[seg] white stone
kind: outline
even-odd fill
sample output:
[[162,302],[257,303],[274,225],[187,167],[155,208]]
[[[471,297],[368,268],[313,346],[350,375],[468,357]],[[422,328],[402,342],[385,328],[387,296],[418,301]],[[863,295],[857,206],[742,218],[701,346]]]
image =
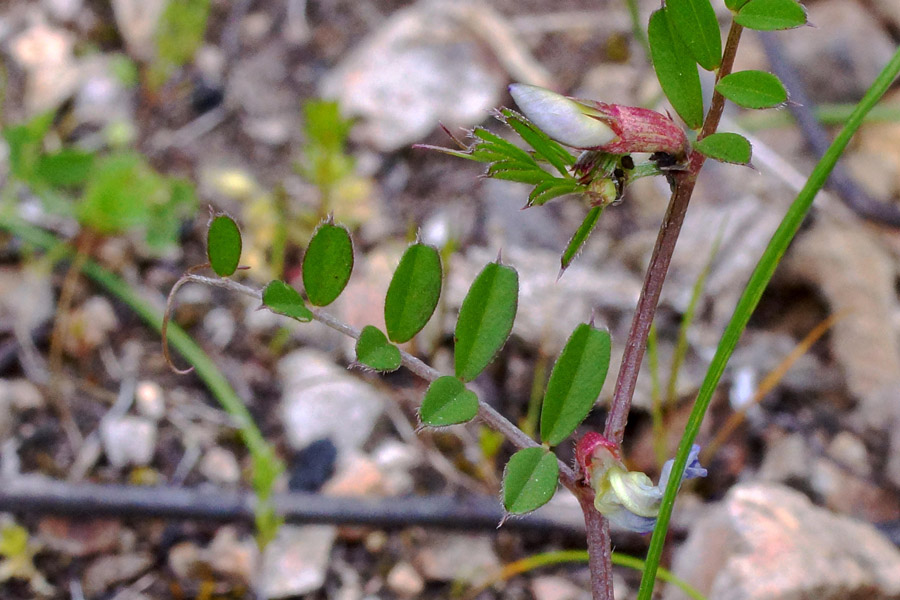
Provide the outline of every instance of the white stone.
[[155,50],[155,36],[160,18],[166,5],[166,0],[112,0],[112,7],[117,27],[125,41],[130,54],[140,59],[149,60],[153,58]]
[[[678,552],[672,569],[675,574],[694,586],[710,600],[802,600],[808,598],[835,599],[862,597],[872,600],[886,600],[900,597],[900,551],[870,524],[837,515],[813,505],[804,495],[783,486],[764,484],[745,484],[733,487],[724,500],[694,526],[686,543]],[[674,586],[668,586],[664,600],[683,600],[687,596]]]
[[318,525],[300,526],[284,525],[280,529],[276,538],[267,546],[263,556],[263,560],[258,587],[262,596],[271,600],[296,596],[313,592],[321,588],[325,582],[332,548],[337,532],[336,527],[328,525]]
[[382,413],[386,399],[371,386],[357,379],[333,363],[327,355],[313,350],[299,350],[284,357],[279,364],[278,369],[283,387],[281,410],[287,439],[293,448],[302,449],[315,440],[328,437],[340,451],[358,449],[366,442],[376,422]]
[[129,466],[146,466],[152,461],[155,451],[157,436],[157,428],[155,423],[142,417],[124,416],[113,418],[105,418],[100,425],[100,436],[104,451],[111,465],[118,468]]
[[140,415],[148,418],[154,421],[160,421],[165,415],[166,409],[164,393],[162,387],[157,383],[153,381],[144,380],[137,383],[135,394],[135,403],[137,411]]
[[484,49],[454,14],[452,5],[460,3],[421,2],[395,13],[371,35],[365,39],[324,79],[321,87],[324,96],[338,99],[343,110],[349,115],[362,118],[354,132],[380,150],[391,151],[421,139],[443,121],[450,127],[480,123],[499,101],[506,76],[492,61],[486,60]]
[[413,598],[418,596],[425,589],[425,582],[416,570],[408,562],[398,562],[390,571],[387,576],[386,581],[387,587],[394,593],[403,598]]
[[200,473],[210,481],[225,485],[236,485],[240,480],[241,473],[240,466],[234,454],[230,451],[224,448],[216,446],[210,449],[206,452],[201,460],[199,467]]
[[500,563],[494,551],[492,536],[481,534],[469,534],[435,531],[430,533],[420,546],[416,560],[422,573],[428,580],[447,581],[455,581],[459,580],[471,582],[481,577],[486,573],[494,572],[500,567]]

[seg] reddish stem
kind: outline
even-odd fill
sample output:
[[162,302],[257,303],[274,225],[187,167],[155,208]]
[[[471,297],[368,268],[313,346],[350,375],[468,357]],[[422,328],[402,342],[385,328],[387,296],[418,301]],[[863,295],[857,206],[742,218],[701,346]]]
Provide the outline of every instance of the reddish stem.
[[[605,429],[605,436],[612,441],[621,444],[647,340],[670,263],[699,172],[705,161],[705,157],[695,150],[689,157],[687,171],[675,174],[675,188],[661,226],[646,275],[627,340]],[[716,77],[717,82],[731,72],[742,30],[740,25],[732,23],[726,43],[722,62]],[[701,139],[715,132],[720,120],[726,99],[716,91],[713,96],[708,114],[698,138]]]

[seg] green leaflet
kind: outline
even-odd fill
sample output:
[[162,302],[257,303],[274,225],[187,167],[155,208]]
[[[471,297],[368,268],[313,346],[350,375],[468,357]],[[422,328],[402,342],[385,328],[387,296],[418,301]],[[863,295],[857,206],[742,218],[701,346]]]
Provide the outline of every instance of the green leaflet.
[[694,59],[700,66],[709,71],[716,69],[721,62],[722,54],[721,36],[717,19],[710,0],[667,0],[665,10],[670,22],[678,36],[689,50]]
[[468,421],[476,416],[478,409],[478,399],[475,393],[467,389],[462,381],[452,376],[442,376],[432,382],[426,392],[419,410],[420,418],[423,424],[436,427],[456,424]]
[[751,0],[740,8],[739,13],[734,17],[735,22],[749,29],[765,31],[783,30],[801,26],[807,24],[807,16],[805,8],[794,0]]
[[301,322],[309,322],[313,319],[314,315],[306,306],[298,291],[283,281],[273,280],[264,289],[262,295],[262,303],[269,309],[274,312],[297,320]]
[[401,343],[408,341],[424,327],[433,314],[440,297],[442,282],[442,270],[440,256],[435,248],[420,243],[416,243],[407,248],[393,276],[386,295],[384,315],[388,337],[394,342]]
[[471,286],[461,306],[455,332],[455,374],[463,381],[472,381],[493,359],[505,342],[511,331],[517,308],[518,286],[518,275],[513,268],[496,263],[489,263],[481,272]]
[[303,259],[302,268],[302,277],[307,296],[312,304],[318,306],[326,306],[335,300],[343,290],[350,278],[354,260],[351,240],[348,231],[344,227],[329,223],[323,223],[318,227],[311,240]]
[[672,106],[690,128],[699,130],[703,120],[703,106],[702,93],[697,66],[689,50],[681,40],[673,36],[666,10],[660,9],[653,13],[650,19],[648,30],[652,62],[661,86]]
[[732,73],[722,78],[716,86],[716,90],[726,98],[742,107],[756,109],[772,108],[784,104],[788,98],[787,92],[781,81],[773,74],[756,70],[748,70]]
[[709,135],[696,143],[694,148],[708,157],[723,162],[744,165],[750,164],[752,149],[749,141],[738,133],[722,132]]
[[579,324],[573,332],[552,370],[543,402],[541,416],[541,440],[553,446],[564,441],[587,416],[599,395],[605,380],[610,360],[611,342],[609,333],[587,324]]
[[509,513],[522,514],[530,512],[545,504],[551,499],[557,488],[559,469],[556,455],[543,447],[533,447],[520,450],[511,457],[504,471],[502,497],[504,506]]
[[401,355],[399,349],[390,343],[384,333],[376,327],[370,325],[363,328],[356,345],[357,362],[375,370],[384,372],[397,370],[401,364]]
[[228,277],[236,271],[240,258],[242,247],[242,238],[236,222],[230,217],[224,214],[219,214],[212,219],[209,226],[207,236],[207,252],[209,262],[214,272],[221,277]]
[[591,209],[569,242],[561,257],[561,265],[560,276],[567,269],[587,240],[597,223],[603,211],[603,207],[597,206]]

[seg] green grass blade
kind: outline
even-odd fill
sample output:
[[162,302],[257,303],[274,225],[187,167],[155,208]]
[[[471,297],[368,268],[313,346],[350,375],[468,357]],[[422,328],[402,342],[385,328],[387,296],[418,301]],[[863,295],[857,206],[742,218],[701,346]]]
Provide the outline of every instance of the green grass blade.
[[688,349],[688,332],[693,321],[697,306],[721,243],[725,227],[723,222],[711,247],[707,261],[694,283],[690,300],[679,327],[678,336],[673,354],[667,386],[665,401],[668,406],[676,403],[678,377]]
[[647,340],[647,357],[651,380],[651,413],[652,433],[654,454],[658,465],[660,469],[666,460],[666,434],[663,414],[662,397],[659,368],[657,331],[654,322],[650,328]]
[[[506,565],[499,574],[469,592],[466,598],[473,598],[490,586],[513,577],[539,568],[570,563],[589,563],[589,557],[588,552],[584,550],[563,550],[535,554]],[[664,568],[660,568],[657,573],[658,579],[676,586],[693,600],[706,600],[702,593],[691,585]],[[639,571],[644,568],[644,561],[638,558],[617,552],[611,552],[611,564]]]
[[899,48],[871,86],[842,130],[814,169],[806,184],[792,204],[759,261],[736,307],[732,318],[723,334],[700,390],[679,447],[667,486],[649,548],[637,600],[650,600],[678,487],[687,462],[687,458],[711,399],[727,363],[739,339],[785,251],[797,232],[817,193],[822,187],[854,134],[863,122],[865,116],[885,93],[900,71],[900,50]]

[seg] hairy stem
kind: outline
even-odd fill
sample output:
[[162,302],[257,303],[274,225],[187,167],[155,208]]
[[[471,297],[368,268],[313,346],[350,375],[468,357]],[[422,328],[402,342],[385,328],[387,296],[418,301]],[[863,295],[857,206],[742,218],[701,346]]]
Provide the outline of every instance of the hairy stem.
[[612,577],[612,555],[608,521],[595,509],[593,501],[593,491],[589,487],[579,484],[579,491],[576,495],[584,515],[586,537],[588,548],[592,598],[596,600],[614,600]]
[[[621,444],[647,340],[673,253],[696,182],[700,170],[706,158],[695,150],[689,157],[687,170],[674,175],[675,187],[661,225],[628,336],[605,429],[605,435],[608,439]],[[717,74],[716,82],[731,72],[742,30],[740,25],[732,23],[725,46],[722,63]],[[725,100],[721,94],[715,92],[705,121],[698,138],[701,139],[715,132],[721,118]]]

